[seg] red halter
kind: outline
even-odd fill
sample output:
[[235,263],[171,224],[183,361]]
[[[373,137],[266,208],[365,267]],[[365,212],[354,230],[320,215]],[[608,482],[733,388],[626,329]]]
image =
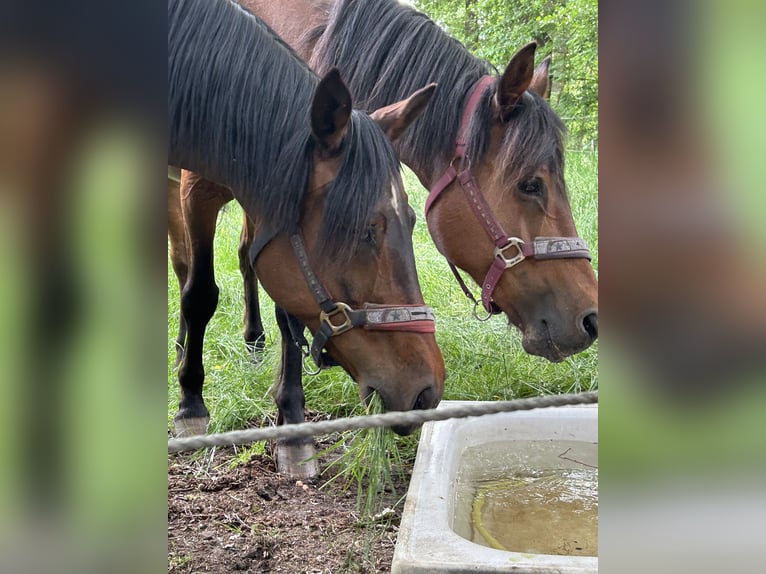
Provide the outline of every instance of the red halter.
[[[500,313],[499,307],[492,301],[493,292],[504,271],[513,267],[527,258],[544,259],[575,258],[591,258],[586,242],[580,237],[537,237],[530,244],[517,237],[508,236],[492,213],[491,209],[479,189],[476,181],[470,169],[470,159],[466,154],[467,138],[471,119],[483,94],[495,79],[490,76],[484,76],[472,87],[462,118],[456,141],[454,156],[444,173],[431,188],[425,207],[426,220],[433,204],[442,192],[456,180],[459,182],[474,214],[487,232],[495,245],[493,262],[482,284],[481,300],[484,308],[490,315]],[[451,269],[466,296],[474,302],[474,313],[478,303],[460,275],[454,263],[448,260]],[[456,164],[461,166],[462,171],[457,171]]]

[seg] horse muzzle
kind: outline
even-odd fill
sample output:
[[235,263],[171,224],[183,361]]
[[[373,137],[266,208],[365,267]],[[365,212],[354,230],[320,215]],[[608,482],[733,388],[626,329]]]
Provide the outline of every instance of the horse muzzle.
[[[364,403],[369,403],[373,393],[377,392],[381,399],[386,412],[431,409],[437,406],[443,394],[443,386],[435,383],[425,385],[417,393],[399,392],[389,389],[389,385],[384,384],[383,381],[374,381],[369,384],[359,383],[360,394]],[[415,424],[411,425],[400,425],[392,426],[391,429],[398,435],[405,436],[413,433],[420,425]]]
[[551,319],[543,318],[528,324],[523,330],[522,344],[525,351],[530,354],[540,356],[554,363],[560,362],[570,356],[583,351],[589,347],[598,337],[598,312],[594,309],[590,309],[581,314],[572,324],[565,324]]

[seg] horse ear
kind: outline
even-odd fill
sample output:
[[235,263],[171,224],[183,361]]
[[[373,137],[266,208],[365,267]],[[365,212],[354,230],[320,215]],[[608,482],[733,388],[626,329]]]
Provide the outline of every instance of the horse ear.
[[314,138],[324,149],[330,152],[334,152],[338,150],[347,133],[352,109],[352,101],[350,92],[342,80],[338,68],[332,68],[321,80],[316,88],[311,108],[311,127]]
[[534,56],[536,48],[536,42],[531,42],[525,46],[514,55],[497,84],[497,90],[493,100],[494,106],[499,116],[503,120],[507,119],[516,104],[531,84],[534,71]]
[[392,141],[396,141],[423,111],[430,101],[438,84],[432,83],[418,90],[406,99],[379,109],[369,115],[379,125]]
[[549,68],[551,61],[551,57],[549,54],[539,66],[535,69],[531,84],[529,89],[535,92],[546,100],[549,99],[550,93],[549,72]]

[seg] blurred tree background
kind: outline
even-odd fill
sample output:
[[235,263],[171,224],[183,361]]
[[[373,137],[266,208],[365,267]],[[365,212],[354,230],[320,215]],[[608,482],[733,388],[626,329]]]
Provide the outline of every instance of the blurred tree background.
[[451,35],[459,40],[475,55],[488,61],[502,71],[516,51],[532,40],[538,43],[537,59],[538,64],[546,55],[552,55],[551,74],[552,82],[551,105],[563,119],[569,130],[569,147],[596,149],[598,142],[598,0],[415,0],[413,5],[427,14]]

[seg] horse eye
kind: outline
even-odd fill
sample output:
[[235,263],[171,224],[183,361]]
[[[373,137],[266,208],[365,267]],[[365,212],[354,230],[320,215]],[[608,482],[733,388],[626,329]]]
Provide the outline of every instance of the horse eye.
[[543,191],[543,185],[542,181],[538,178],[534,178],[521,182],[518,187],[521,192],[528,195],[541,195]]
[[376,247],[376,228],[374,225],[370,225],[367,229],[364,236],[363,241],[372,247]]

